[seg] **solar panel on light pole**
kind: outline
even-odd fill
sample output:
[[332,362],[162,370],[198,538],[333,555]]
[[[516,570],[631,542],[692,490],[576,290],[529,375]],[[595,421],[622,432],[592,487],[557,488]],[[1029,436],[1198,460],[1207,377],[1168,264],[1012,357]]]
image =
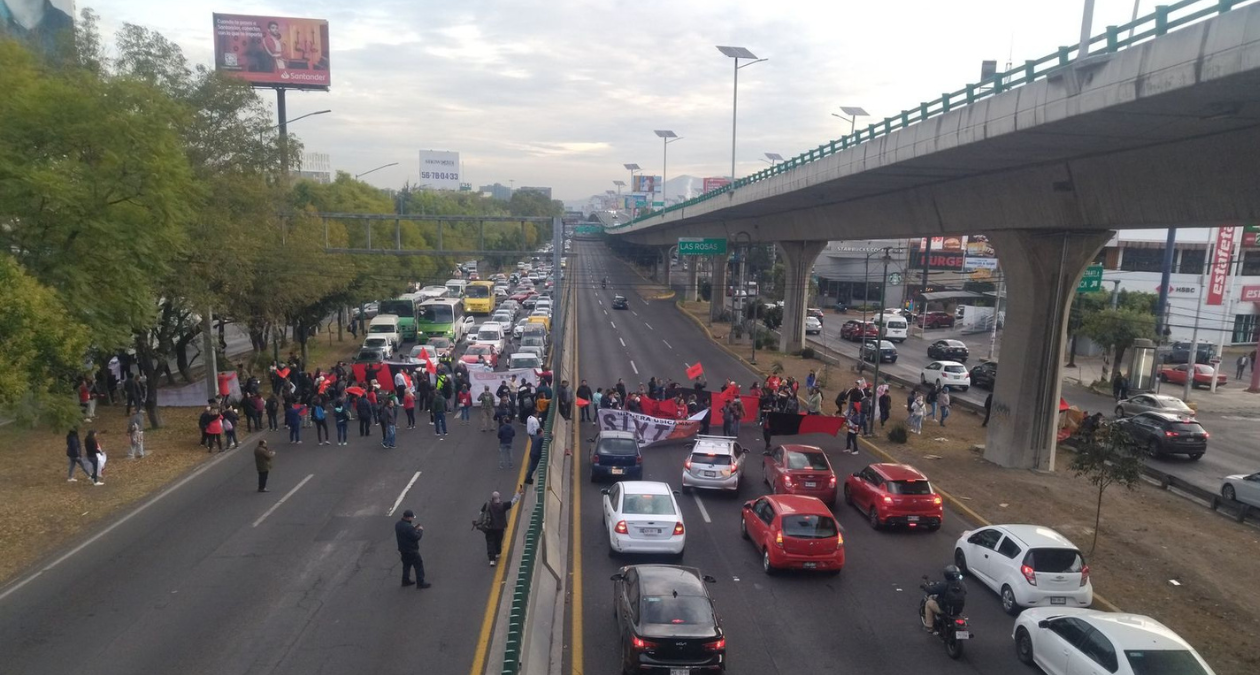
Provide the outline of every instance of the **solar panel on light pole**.
[[[738,100],[738,70],[745,67],[767,60],[757,58],[748,48],[729,46],[717,46],[716,48],[724,55],[734,59],[733,107],[732,114],[732,140],[731,173],[732,188],[736,179],[735,169],[736,159],[737,104]],[[738,61],[742,58],[752,60],[741,66]]]
[[781,154],[777,153],[764,153],[766,160],[771,161],[772,167],[779,162],[785,161]]
[[676,133],[671,130],[654,130],[654,134],[663,139],[663,155],[662,186],[662,203],[666,202],[666,189],[665,184],[667,180],[667,145],[681,139]]
[[840,109],[846,115],[841,115],[833,112],[832,115],[843,120],[850,121],[851,124],[850,135],[855,131],[855,125],[856,117],[861,116],[865,117],[870,115],[862,107],[850,106],[841,106]]

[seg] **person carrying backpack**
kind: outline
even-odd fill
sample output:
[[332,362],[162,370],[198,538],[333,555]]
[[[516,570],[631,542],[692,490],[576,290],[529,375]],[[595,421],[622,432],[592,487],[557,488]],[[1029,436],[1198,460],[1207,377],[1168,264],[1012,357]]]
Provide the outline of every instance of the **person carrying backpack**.
[[502,544],[507,524],[507,515],[510,510],[523,496],[524,487],[522,484],[510,502],[503,502],[499,492],[492,492],[490,500],[483,504],[477,518],[473,523],[473,527],[483,532],[486,540],[487,554],[490,566],[495,566],[502,551]]

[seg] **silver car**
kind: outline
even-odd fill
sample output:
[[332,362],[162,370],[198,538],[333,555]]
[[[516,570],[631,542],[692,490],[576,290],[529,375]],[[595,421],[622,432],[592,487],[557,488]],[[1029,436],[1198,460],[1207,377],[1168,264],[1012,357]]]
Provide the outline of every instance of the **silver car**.
[[1121,418],[1147,412],[1166,412],[1193,418],[1196,412],[1190,408],[1181,400],[1172,396],[1165,395],[1144,393],[1133,396],[1118,403],[1115,410],[1116,417]]
[[698,436],[689,456],[685,461],[682,474],[682,489],[699,488],[731,491],[738,493],[742,483],[742,476],[747,452],[733,436]]
[[1260,508],[1260,472],[1247,475],[1232,475],[1225,478],[1221,490],[1221,494],[1226,500],[1237,501],[1250,506]]

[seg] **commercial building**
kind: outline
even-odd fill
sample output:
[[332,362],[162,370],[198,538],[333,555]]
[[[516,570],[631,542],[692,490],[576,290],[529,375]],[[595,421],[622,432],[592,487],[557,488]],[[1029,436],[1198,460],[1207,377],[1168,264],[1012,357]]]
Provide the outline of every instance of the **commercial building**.
[[510,201],[512,193],[512,188],[508,186],[504,186],[497,182],[492,185],[484,185],[479,188],[480,192],[494,199],[504,201]]

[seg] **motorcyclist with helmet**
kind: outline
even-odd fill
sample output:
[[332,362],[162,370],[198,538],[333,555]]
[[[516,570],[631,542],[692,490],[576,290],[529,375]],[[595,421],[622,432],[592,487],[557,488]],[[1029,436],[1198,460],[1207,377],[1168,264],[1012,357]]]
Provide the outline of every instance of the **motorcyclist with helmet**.
[[957,566],[949,565],[944,568],[943,572],[944,580],[920,586],[929,595],[924,606],[924,615],[922,619],[925,630],[934,634],[938,632],[936,622],[939,615],[952,617],[961,615],[965,609],[966,587],[962,581],[962,574]]
[[608,278],[606,275],[602,280],[602,286],[603,288],[607,288],[608,282]]

